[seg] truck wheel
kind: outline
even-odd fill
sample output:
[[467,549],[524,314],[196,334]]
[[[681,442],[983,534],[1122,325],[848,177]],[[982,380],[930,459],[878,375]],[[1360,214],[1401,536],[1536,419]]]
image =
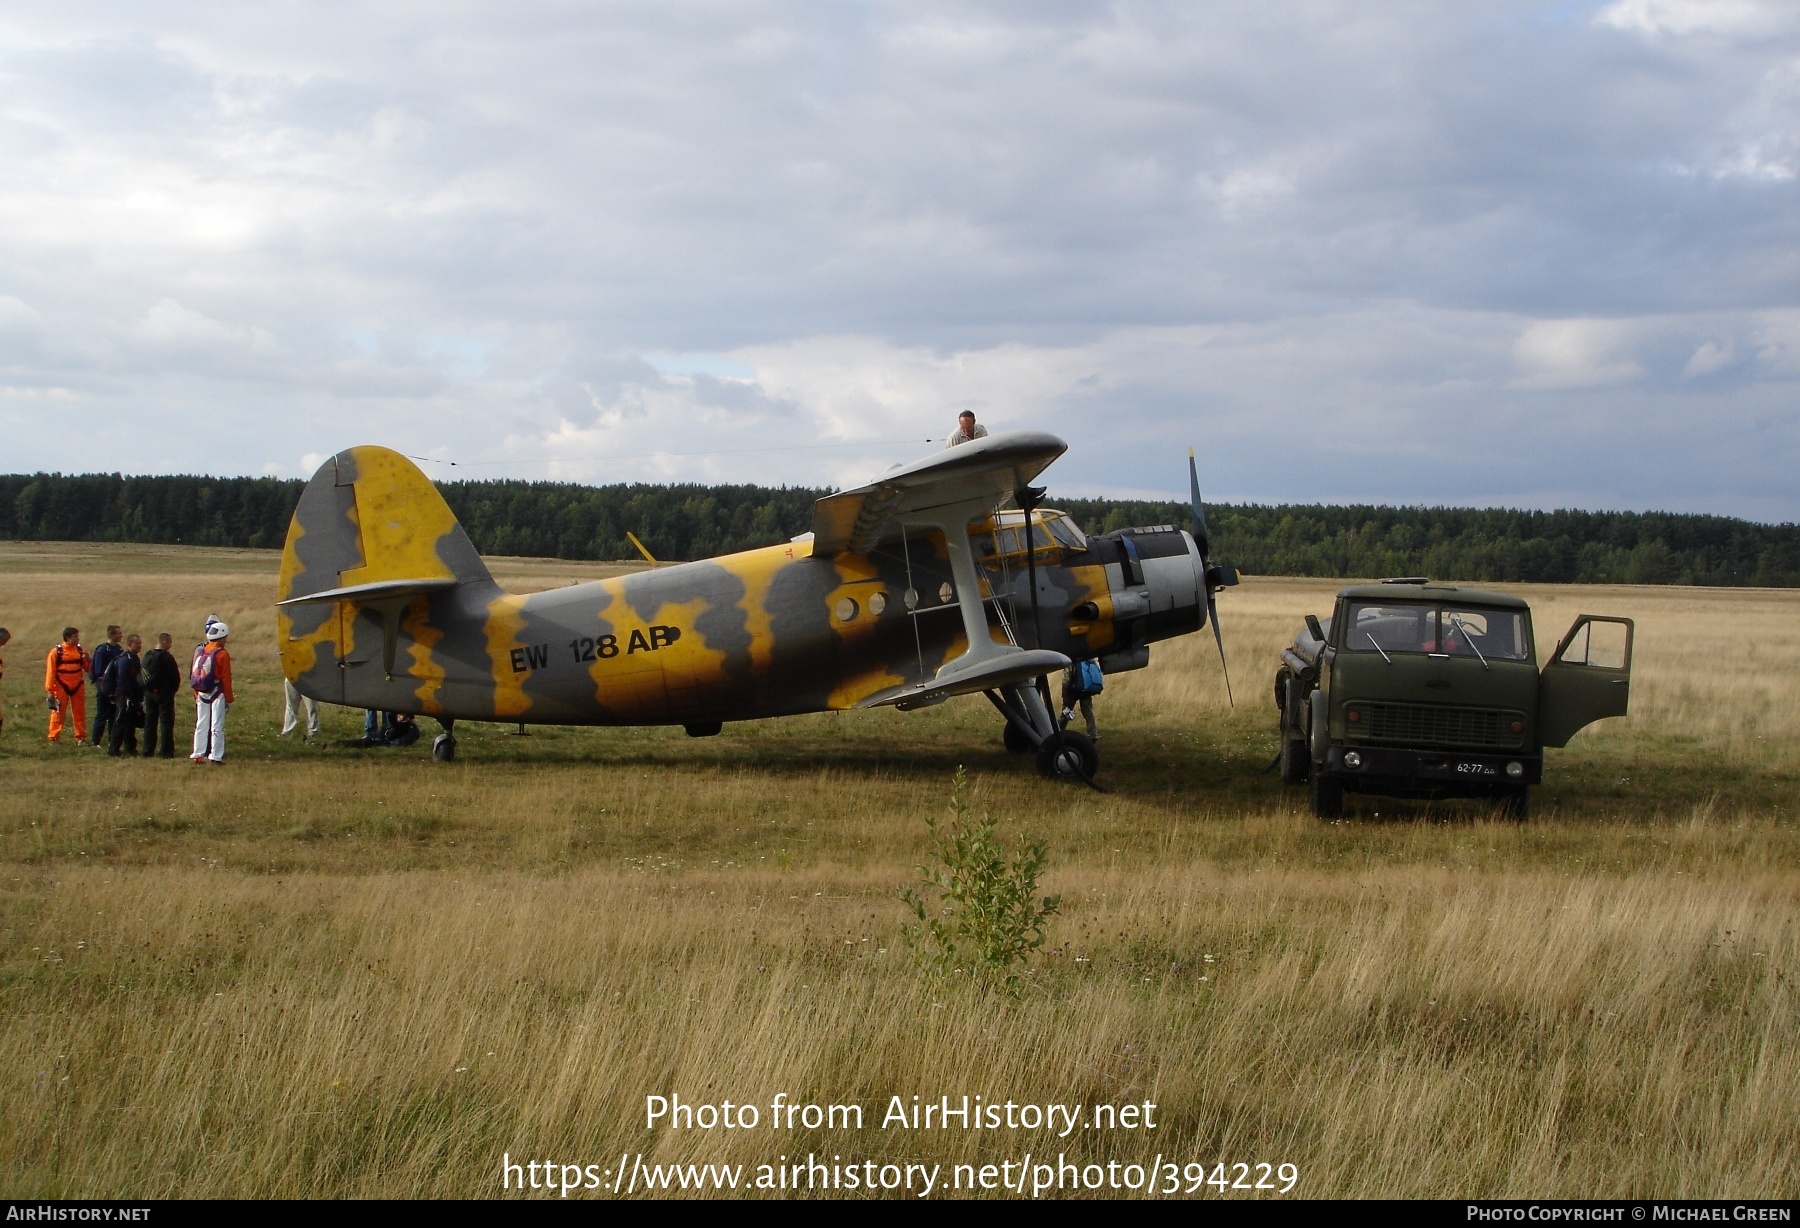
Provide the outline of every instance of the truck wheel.
[[1529,819],[1529,786],[1518,786],[1501,794],[1499,808],[1501,817],[1508,820],[1523,822]]
[[1282,785],[1296,785],[1306,782],[1311,767],[1309,750],[1305,740],[1291,737],[1284,731],[1281,744],[1280,773]]
[[1047,737],[1037,752],[1037,768],[1045,778],[1060,780],[1091,780],[1098,769],[1098,754],[1094,743],[1083,734],[1072,731],[1064,731]]
[[1315,817],[1322,819],[1335,819],[1343,816],[1343,789],[1341,781],[1321,771],[1315,771],[1311,777],[1311,808]]
[[1026,733],[1010,721],[1003,726],[1003,742],[1007,751],[1016,755],[1034,753],[1037,748]]

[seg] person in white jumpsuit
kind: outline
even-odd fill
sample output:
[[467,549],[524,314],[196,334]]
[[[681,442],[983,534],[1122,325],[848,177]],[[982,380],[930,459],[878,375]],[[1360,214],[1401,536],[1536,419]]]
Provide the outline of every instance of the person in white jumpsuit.
[[211,621],[206,633],[207,643],[202,649],[212,655],[215,686],[210,692],[195,691],[197,708],[192,761],[196,764],[207,762],[222,764],[225,757],[225,718],[234,699],[230,668],[230,657],[225,645],[230,629],[224,622]]

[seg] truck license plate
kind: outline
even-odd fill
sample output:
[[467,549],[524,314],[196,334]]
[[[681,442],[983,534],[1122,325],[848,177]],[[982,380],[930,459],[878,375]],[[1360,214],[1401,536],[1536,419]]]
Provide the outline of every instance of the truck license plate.
[[1458,762],[1455,768],[1458,775],[1492,777],[1500,775],[1498,769],[1491,765],[1473,762]]

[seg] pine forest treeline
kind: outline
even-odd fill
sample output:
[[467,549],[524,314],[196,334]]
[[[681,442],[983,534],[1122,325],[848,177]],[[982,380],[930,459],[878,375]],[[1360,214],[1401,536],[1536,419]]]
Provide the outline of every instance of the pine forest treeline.
[[[1217,555],[1248,573],[1340,577],[1414,574],[1474,581],[1800,586],[1800,526],[1760,524],[1723,517],[1654,513],[1348,506],[1219,504],[1207,510]],[[703,558],[783,541],[809,527],[813,501],[828,492],[808,488],[637,484],[603,486],[502,480],[443,483],[438,487],[482,553],[575,559],[634,559],[628,529],[665,560]],[[0,539],[131,542],[279,548],[303,483],[270,478],[34,474],[0,476]],[[1187,522],[1186,504],[1095,499],[1057,501],[1088,531],[1101,532],[1129,525]]]

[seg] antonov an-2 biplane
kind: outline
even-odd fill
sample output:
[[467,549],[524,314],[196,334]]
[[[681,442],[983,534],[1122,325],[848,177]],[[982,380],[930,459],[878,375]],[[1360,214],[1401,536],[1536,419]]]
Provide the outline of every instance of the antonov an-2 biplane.
[[1235,570],[1211,563],[1191,451],[1192,530],[1163,525],[1087,536],[1063,513],[1037,505],[1043,492],[1029,483],[1067,448],[1053,434],[1017,430],[989,436],[892,469],[874,482],[818,500],[811,532],[784,544],[520,596],[501,590],[431,481],[403,455],[375,445],[350,448],[325,462],[305,487],[288,531],[280,575],[279,632],[284,673],[304,695],[335,704],[433,716],[444,726],[431,753],[452,759],[455,720],[574,725],[682,725],[693,736],[715,735],[726,721],[888,705],[907,710],[982,691],[1005,716],[1008,748],[1033,753],[1045,775],[1092,779],[1099,761],[1088,737],[1059,727],[1046,680],[1075,661],[1096,659],[1107,673],[1143,667],[1151,642],[1217,625],[1214,593],[1237,580]]

